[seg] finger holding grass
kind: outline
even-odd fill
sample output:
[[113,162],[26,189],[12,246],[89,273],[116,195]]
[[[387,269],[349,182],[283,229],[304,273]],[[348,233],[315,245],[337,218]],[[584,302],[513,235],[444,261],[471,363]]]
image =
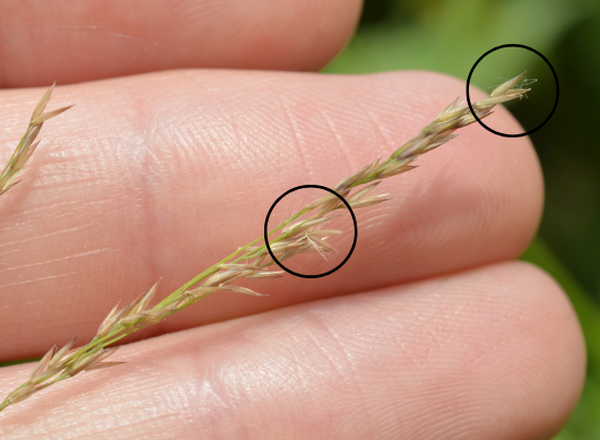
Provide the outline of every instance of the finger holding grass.
[[[352,186],[350,177],[372,163],[374,171],[403,144],[418,145],[425,134],[419,134],[464,88],[464,83],[439,75],[411,72],[361,77],[337,77],[270,73],[178,72],[62,88],[60,102],[78,103],[60,122],[44,126],[43,147],[35,154],[36,185],[15,187],[13,194],[24,195],[23,210],[4,219],[4,268],[2,356],[43,355],[55,342],[57,346],[40,366],[12,366],[0,370],[0,388],[6,396],[35,373],[35,379],[20,390],[27,397],[3,410],[0,432],[8,438],[33,432],[61,438],[76,432],[126,438],[128,432],[151,435],[157,430],[184,437],[199,431],[219,437],[230,431],[286,438],[289,432],[329,434],[332,429],[348,438],[369,438],[391,432],[435,436],[433,431],[490,433],[499,417],[502,426],[519,426],[519,433],[534,438],[560,424],[572,405],[578,387],[575,321],[557,287],[530,267],[496,263],[517,256],[535,232],[541,206],[541,181],[537,162],[527,138],[508,142],[472,123],[446,146],[413,162],[418,170],[350,189],[347,199],[358,204],[378,195],[390,200],[355,209],[359,222],[359,243],[349,262],[336,274],[308,283],[290,276],[265,279],[244,277],[277,269],[268,260],[225,261],[187,292],[205,299],[156,324],[146,326],[128,338],[148,338],[119,348],[87,345],[97,335],[104,339],[121,324],[133,328],[152,321],[151,310],[184,283],[261,235],[264,216],[272,201],[289,188],[306,182]],[[297,224],[322,210],[325,218],[339,214],[321,200],[310,212],[273,234],[274,240],[287,233],[319,238],[335,221]],[[86,352],[62,372],[78,373],[38,393],[30,394],[46,375]],[[486,121],[507,132],[519,127],[500,105]],[[214,288],[248,289],[270,296],[259,298]],[[146,304],[148,289],[160,278],[156,299]],[[422,429],[423,410],[437,423]],[[160,312],[182,305],[173,296]],[[536,370],[536,393],[531,394],[531,368]],[[431,403],[442,395],[448,397],[431,413]],[[258,242],[242,251],[259,253],[263,243]],[[59,356],[55,353],[77,335],[78,339]],[[105,362],[126,363],[90,372]],[[347,231],[324,240],[345,239]],[[487,417],[473,419],[484,407]],[[504,408],[521,408],[506,415]]]

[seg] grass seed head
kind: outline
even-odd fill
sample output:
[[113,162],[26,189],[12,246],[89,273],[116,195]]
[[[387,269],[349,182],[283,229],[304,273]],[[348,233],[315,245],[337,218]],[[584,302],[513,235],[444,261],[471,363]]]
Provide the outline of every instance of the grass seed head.
[[[123,362],[104,362],[117,348],[106,348],[125,336],[157,322],[213,293],[220,291],[229,291],[255,296],[265,296],[248,288],[228,284],[242,278],[275,278],[283,275],[283,271],[270,271],[265,268],[274,264],[264,244],[258,246],[259,240],[255,240],[193,279],[151,309],[149,305],[157,290],[158,282],[120,311],[118,305],[111,310],[100,326],[94,339],[84,347],[72,349],[73,340],[56,352],[55,346],[45,354],[27,382],[18,387],[0,403],[0,411],[10,405],[25,399],[40,390],[58,381],[74,376],[84,370],[89,371],[121,364]],[[370,206],[389,200],[385,195],[370,196],[371,192],[382,179],[406,172],[416,167],[411,163],[421,155],[454,138],[453,132],[457,129],[473,123],[475,119],[468,107],[455,100],[416,136],[397,149],[386,160],[377,159],[337,184],[335,190],[355,208]],[[282,234],[270,243],[271,250],[280,262],[301,253],[318,253],[323,255],[336,249],[325,239],[341,231],[322,229],[333,216],[328,215],[333,211],[344,207],[338,197],[329,193],[307,205],[270,233],[280,230]],[[68,107],[44,113],[53,91],[51,86],[35,108],[28,129],[0,177],[0,194],[17,183],[17,179],[37,145],[34,141],[44,122],[64,112]],[[472,105],[475,114],[481,119],[490,115],[496,104],[523,97],[530,89],[526,88],[531,82],[525,79],[524,73],[498,86],[489,97]],[[295,222],[300,216],[318,209],[309,219]],[[368,187],[359,187],[372,182]]]

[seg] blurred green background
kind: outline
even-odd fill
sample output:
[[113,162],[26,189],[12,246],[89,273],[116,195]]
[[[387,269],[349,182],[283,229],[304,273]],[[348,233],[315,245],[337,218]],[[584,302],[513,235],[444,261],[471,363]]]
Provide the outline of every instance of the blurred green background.
[[[588,347],[588,372],[584,392],[568,424],[555,438],[560,440],[579,439],[600,439],[600,226],[600,150],[593,131],[600,113],[596,107],[600,99],[600,0],[366,0],[358,31],[344,51],[322,71],[333,73],[363,73],[405,69],[422,69],[444,72],[465,80],[477,59],[493,47],[505,44],[521,44],[529,46],[543,54],[557,71],[560,87],[560,99],[555,114],[544,127],[531,135],[543,168],[546,186],[546,201],[544,214],[538,235],[522,258],[541,266],[553,275],[568,293],[581,321]],[[472,84],[490,92],[493,87],[527,69],[529,77],[539,79],[528,99],[510,109],[526,129],[535,128],[550,113],[556,90],[551,70],[539,57],[522,49],[494,52],[478,65]]]

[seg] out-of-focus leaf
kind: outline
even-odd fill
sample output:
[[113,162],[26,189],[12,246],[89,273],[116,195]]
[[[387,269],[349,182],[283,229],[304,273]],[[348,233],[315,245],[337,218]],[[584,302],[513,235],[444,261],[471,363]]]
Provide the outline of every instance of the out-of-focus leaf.
[[[571,2],[564,0],[510,0],[500,1],[478,0],[424,1],[420,8],[414,8],[413,15],[399,25],[396,20],[383,21],[377,26],[367,24],[360,28],[348,46],[324,71],[334,73],[364,73],[388,70],[417,69],[440,71],[465,79],[474,62],[491,48],[508,43],[518,43],[530,46],[543,53],[549,51],[567,28],[583,17],[591,7],[584,2]],[[506,66],[503,61],[501,66],[510,70],[523,70],[524,53],[516,52],[511,62],[512,66]],[[481,65],[481,76],[497,75],[500,64],[492,62]]]

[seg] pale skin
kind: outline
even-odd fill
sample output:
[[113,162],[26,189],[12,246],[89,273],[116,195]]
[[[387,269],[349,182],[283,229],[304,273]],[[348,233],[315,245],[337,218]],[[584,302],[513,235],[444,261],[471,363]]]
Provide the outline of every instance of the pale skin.
[[[315,71],[333,57],[352,34],[361,8],[357,0],[271,2],[264,0],[173,2],[108,2],[104,1],[56,2],[48,12],[40,2],[0,1],[0,119],[0,159],[5,163],[25,128],[31,112],[47,87],[56,79],[60,88],[49,109],[76,103],[75,107],[43,126],[42,141],[20,184],[0,198],[0,362],[40,356],[54,344],[62,345],[77,335],[82,344],[91,338],[110,309],[118,302],[127,303],[161,278],[161,298],[262,232],[262,222],[271,202],[291,187],[311,183],[331,186],[377,157],[386,156],[432,120],[440,110],[465,91],[461,81],[436,73],[405,72],[343,77],[277,71]],[[542,213],[543,187],[540,167],[529,139],[498,138],[474,123],[452,142],[417,160],[419,168],[383,182],[393,200],[362,211],[359,217],[359,242],[353,257],[339,272],[316,281],[287,276],[251,284],[270,297],[260,298],[220,292],[134,337],[110,359],[127,364],[77,376],[6,409],[0,415],[0,438],[165,438],[356,439],[441,438],[548,439],[564,424],[579,395],[584,377],[585,351],[579,323],[563,291],[548,275],[531,265],[514,261],[534,236]],[[27,378],[33,364],[0,368],[0,394],[2,398]],[[518,132],[518,121],[500,107],[489,120],[499,130]]]

